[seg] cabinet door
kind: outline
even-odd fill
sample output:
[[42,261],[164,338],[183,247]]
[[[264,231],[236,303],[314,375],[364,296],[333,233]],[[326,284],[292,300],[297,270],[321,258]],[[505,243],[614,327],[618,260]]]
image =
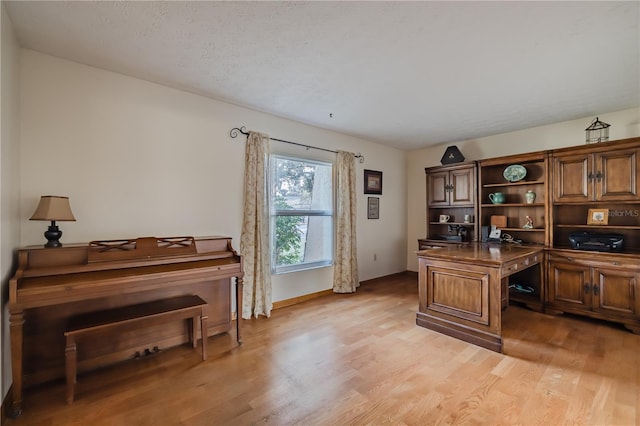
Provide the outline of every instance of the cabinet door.
[[474,203],[475,183],[475,177],[474,168],[466,168],[468,169],[452,170],[450,173],[450,205],[466,205]]
[[591,288],[592,296],[593,310],[610,315],[621,317],[637,318],[640,313],[638,306],[639,302],[635,296],[639,273],[622,269],[593,268]]
[[428,202],[429,206],[444,206],[449,204],[449,171],[443,171],[441,172],[435,172],[427,174],[427,180]]
[[580,309],[590,310],[591,306],[590,294],[585,291],[589,286],[590,268],[586,266],[575,263],[558,261],[549,261],[548,282],[548,302],[559,307],[563,306]]
[[640,157],[637,149],[627,149],[629,150],[614,151],[595,154],[594,163],[594,181],[596,188],[596,198],[602,201],[625,201],[629,200],[634,201],[640,199],[638,195],[637,184],[640,179],[638,175],[640,171],[638,163]]
[[588,178],[592,172],[592,156],[589,154],[578,154],[553,158],[554,186],[554,201],[559,202],[581,202],[590,201],[594,198],[592,180]]

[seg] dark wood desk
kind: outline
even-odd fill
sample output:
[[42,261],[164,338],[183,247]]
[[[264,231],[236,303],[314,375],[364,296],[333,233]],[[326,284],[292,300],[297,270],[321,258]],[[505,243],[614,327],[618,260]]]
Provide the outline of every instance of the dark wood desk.
[[[242,306],[243,266],[242,259],[231,246],[231,239],[227,237],[176,237],[164,238],[147,237],[127,240],[101,241],[55,248],[32,247],[19,250],[17,270],[9,285],[9,304],[13,383],[11,415],[15,417],[21,413],[23,387],[65,376],[65,331],[70,317],[84,313],[137,304],[170,297],[195,294],[207,302],[202,313],[208,317],[207,336],[228,332],[232,324],[231,302],[232,277],[236,278],[236,307]],[[189,342],[189,334],[181,321],[152,329],[135,336],[130,333],[114,333],[83,345],[83,352],[78,354],[78,371],[86,371],[133,357],[135,353],[151,347],[165,348]],[[241,342],[240,321],[236,320],[237,341]]]
[[502,310],[508,303],[508,277],[523,270],[530,270],[532,274],[539,274],[538,280],[543,280],[543,248],[503,244],[495,245],[471,243],[424,250],[417,253],[419,260],[419,310],[416,315],[416,324],[498,352],[502,352],[501,318]]

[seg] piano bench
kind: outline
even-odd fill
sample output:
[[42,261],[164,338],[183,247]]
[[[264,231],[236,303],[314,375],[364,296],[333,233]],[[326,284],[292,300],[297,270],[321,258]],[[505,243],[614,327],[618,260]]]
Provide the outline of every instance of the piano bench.
[[147,326],[152,326],[178,319],[187,319],[190,323],[190,342],[195,349],[197,345],[197,322],[199,318],[202,338],[202,359],[206,361],[207,321],[208,317],[203,314],[203,307],[208,303],[196,295],[185,295],[176,297],[100,311],[90,312],[72,317],[64,334],[66,338],[65,358],[66,376],[66,397],[68,405],[73,402],[75,389],[77,370],[77,349],[76,338],[85,335],[111,331],[116,328]]

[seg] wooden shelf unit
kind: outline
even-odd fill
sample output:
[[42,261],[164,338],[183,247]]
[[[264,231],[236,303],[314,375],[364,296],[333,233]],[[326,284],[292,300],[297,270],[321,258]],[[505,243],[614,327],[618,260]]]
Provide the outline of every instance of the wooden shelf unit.
[[[614,233],[624,235],[624,252],[640,252],[640,183],[640,137],[632,139],[573,147],[552,151],[550,157],[550,167],[552,171],[553,195],[550,205],[552,222],[551,232],[552,248],[569,248],[569,235],[574,232]],[[609,209],[608,225],[589,225],[587,221],[590,209]]]
[[[479,226],[485,226],[490,227],[492,215],[507,216],[507,226],[500,228],[502,232],[525,245],[547,246],[549,242],[547,205],[548,193],[548,156],[546,152],[536,152],[526,154],[509,156],[479,161]],[[523,303],[533,310],[542,311],[544,306],[545,294],[544,278],[524,271],[511,275],[504,284],[508,287],[509,300]],[[504,176],[504,172],[507,167],[514,164],[519,164],[526,168],[527,174],[521,181],[509,182]],[[505,195],[505,202],[500,204],[493,204],[488,195],[499,191]],[[535,192],[536,196],[533,203],[527,203],[525,195],[528,190]],[[527,215],[533,219],[534,228],[522,228],[527,222]],[[517,290],[516,285],[521,289],[534,290],[530,293]],[[512,244],[507,241],[501,244]]]
[[[560,149],[551,151],[549,163],[552,186],[550,201],[550,218],[551,248],[547,252],[547,296],[544,311],[551,313],[567,312],[621,323],[636,334],[640,332],[640,229],[640,138],[629,139]],[[599,234],[620,234],[625,239],[621,253],[575,250],[571,249],[569,239],[572,232],[587,232]],[[608,223],[601,225],[588,224],[589,209],[608,209]]]
[[[498,215],[507,216],[507,226],[500,229],[507,232],[515,239],[520,240],[525,244],[548,245],[549,241],[547,222],[548,167],[547,154],[543,151],[483,160],[479,162],[479,226],[490,226],[491,216]],[[503,175],[505,169],[512,164],[520,164],[528,170],[522,181],[510,182]],[[501,191],[505,196],[505,202],[501,204],[493,204],[489,198],[489,194]],[[525,193],[529,190],[536,192],[536,199],[530,204],[526,202]],[[527,221],[527,215],[533,219],[534,229],[523,228]]]
[[[473,215],[473,230],[477,240],[483,227],[490,227],[492,215],[505,216],[508,224],[500,229],[525,245],[545,246],[544,276],[535,278],[524,272],[515,273],[502,283],[511,300],[524,303],[530,308],[556,314],[568,312],[621,323],[634,332],[640,334],[640,137],[482,160],[477,162],[477,184],[474,195],[466,194],[466,201],[456,204],[447,199],[431,199],[430,194],[442,195],[447,182],[439,187],[433,183],[451,178],[453,172],[467,177],[466,184],[473,183],[470,163],[427,169],[427,239],[418,240],[420,249],[441,246],[450,242],[447,228],[467,226],[460,217],[465,214]],[[623,251],[618,253],[570,249],[570,233],[584,231],[605,234],[621,234],[624,239]],[[520,181],[510,183],[503,175],[505,168],[518,163],[527,169],[527,175]],[[589,209],[609,209],[608,225],[588,225]],[[506,198],[503,204],[492,204],[488,194],[502,192]],[[535,202],[528,204],[524,194],[529,190],[536,192]],[[437,220],[441,214],[451,215],[450,223],[441,223]],[[533,228],[523,228],[527,215],[533,219]],[[515,290],[517,284],[526,291]]]
[[[478,237],[477,216],[477,193],[476,189],[477,175],[477,162],[468,162],[445,166],[438,166],[425,169],[427,193],[426,220],[427,236],[418,246],[425,246],[426,242],[442,244],[476,241]],[[451,218],[446,222],[439,222],[440,215],[447,215]],[[463,220],[467,214],[470,218],[469,223]],[[456,238],[460,233],[465,234],[459,238]]]

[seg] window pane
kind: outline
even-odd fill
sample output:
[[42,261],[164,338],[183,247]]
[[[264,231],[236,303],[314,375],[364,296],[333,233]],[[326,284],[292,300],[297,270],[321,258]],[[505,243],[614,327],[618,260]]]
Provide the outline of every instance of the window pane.
[[332,240],[333,228],[331,216],[314,216],[288,215],[275,217],[275,236],[274,240],[275,258],[275,267],[278,268],[283,266],[304,264],[310,266],[331,264],[332,258]]
[[277,210],[332,210],[332,164],[276,157],[272,191],[274,195],[274,203],[273,207]]
[[333,226],[332,207],[333,203],[332,184],[332,164],[308,160],[273,156],[271,164],[272,171],[271,188],[271,220],[272,266],[276,273],[292,271],[320,266],[331,265],[333,253]]

